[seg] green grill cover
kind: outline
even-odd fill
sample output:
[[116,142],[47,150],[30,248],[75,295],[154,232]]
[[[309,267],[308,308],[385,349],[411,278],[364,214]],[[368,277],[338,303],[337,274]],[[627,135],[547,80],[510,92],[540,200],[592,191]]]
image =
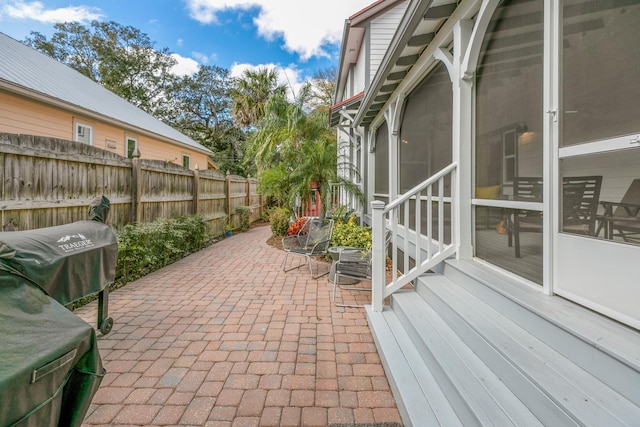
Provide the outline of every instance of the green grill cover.
[[0,277],[7,273],[21,276],[33,282],[54,299],[64,305],[86,296],[101,291],[106,285],[114,280],[117,255],[117,238],[108,225],[96,220],[86,220],[64,225],[25,231],[9,232],[0,233]]
[[43,290],[18,275],[8,274],[0,271],[0,426],[80,426],[104,374],[93,328],[59,303],[45,294]]

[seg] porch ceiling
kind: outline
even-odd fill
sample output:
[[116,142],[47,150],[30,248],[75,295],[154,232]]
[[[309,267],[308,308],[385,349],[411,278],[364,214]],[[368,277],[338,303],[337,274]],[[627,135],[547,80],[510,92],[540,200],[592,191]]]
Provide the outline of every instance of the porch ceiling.
[[418,60],[444,22],[449,18],[457,6],[457,1],[447,0],[435,0],[424,2],[411,2],[395,36],[370,87],[362,100],[362,107],[354,121],[365,126],[370,125],[381,110],[401,81]]

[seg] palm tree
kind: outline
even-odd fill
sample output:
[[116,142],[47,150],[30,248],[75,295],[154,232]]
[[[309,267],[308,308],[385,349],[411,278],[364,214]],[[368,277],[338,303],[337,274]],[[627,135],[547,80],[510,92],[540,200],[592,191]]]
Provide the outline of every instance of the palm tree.
[[265,109],[265,105],[270,98],[274,96],[285,96],[288,88],[284,85],[277,82],[279,77],[277,70],[264,67],[255,70],[246,69],[241,78],[238,79],[236,88],[232,91],[231,96],[233,100],[232,113],[238,125],[242,127],[248,127],[255,126],[260,119],[264,116]]
[[322,202],[322,209],[321,216],[325,217],[327,208],[331,206],[331,183],[342,183],[348,191],[362,199],[363,196],[358,186],[352,182],[337,175],[337,165],[348,168],[353,168],[349,162],[342,161],[337,154],[336,140],[324,138],[306,142],[302,147],[300,160],[293,169],[290,176],[291,188],[289,201],[292,205],[296,202],[295,198],[298,194],[303,200],[307,200],[313,191],[317,191]]

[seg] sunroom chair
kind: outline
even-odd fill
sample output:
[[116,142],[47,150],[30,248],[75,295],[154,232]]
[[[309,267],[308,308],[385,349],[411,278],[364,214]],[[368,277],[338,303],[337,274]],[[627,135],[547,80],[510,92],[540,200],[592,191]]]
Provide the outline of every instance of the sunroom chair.
[[604,208],[604,214],[598,218],[600,222],[598,230],[604,227],[606,238],[611,239],[618,237],[622,238],[624,242],[640,244],[640,179],[634,179],[625,193],[620,202],[616,203],[612,202],[602,201],[600,203]]
[[[285,256],[283,262],[283,271],[287,272],[301,267],[308,263],[310,272],[313,278],[316,279],[329,273],[328,271],[320,273],[318,266],[315,275],[312,266],[312,257],[326,254],[330,244],[333,227],[333,220],[329,219],[310,218],[296,235],[288,236],[282,239],[282,245],[285,252]],[[287,262],[289,255],[295,255],[303,258],[303,262],[287,267]]]
[[[562,200],[562,221],[561,228],[562,232],[592,236],[596,235],[596,227],[597,210],[602,180],[602,176],[583,176],[579,177],[563,177]],[[520,232],[542,232],[542,213],[537,211],[516,210],[513,215],[512,225],[509,229],[509,246],[515,246],[515,258],[521,258],[520,243]],[[539,177],[515,177],[514,182],[514,199],[518,201],[542,202],[543,180]]]
[[[542,232],[542,216],[541,212],[520,210],[515,210],[508,231],[508,246],[515,246],[515,254],[516,258],[521,258],[520,243],[520,232]],[[542,202],[543,182],[541,177],[516,177],[514,180],[514,200],[518,201],[537,202]]]
[[565,177],[563,180],[563,186],[562,223],[561,230],[566,233],[578,234],[590,236],[596,236],[596,220],[602,180],[602,176],[583,176],[581,177]]

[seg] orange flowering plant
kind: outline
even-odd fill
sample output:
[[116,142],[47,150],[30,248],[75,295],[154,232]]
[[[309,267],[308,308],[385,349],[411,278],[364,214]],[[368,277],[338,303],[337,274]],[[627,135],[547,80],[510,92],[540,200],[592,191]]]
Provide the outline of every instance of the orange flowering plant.
[[292,223],[289,227],[287,231],[288,236],[289,235],[296,235],[302,228],[306,222],[306,218],[299,218],[299,219]]

